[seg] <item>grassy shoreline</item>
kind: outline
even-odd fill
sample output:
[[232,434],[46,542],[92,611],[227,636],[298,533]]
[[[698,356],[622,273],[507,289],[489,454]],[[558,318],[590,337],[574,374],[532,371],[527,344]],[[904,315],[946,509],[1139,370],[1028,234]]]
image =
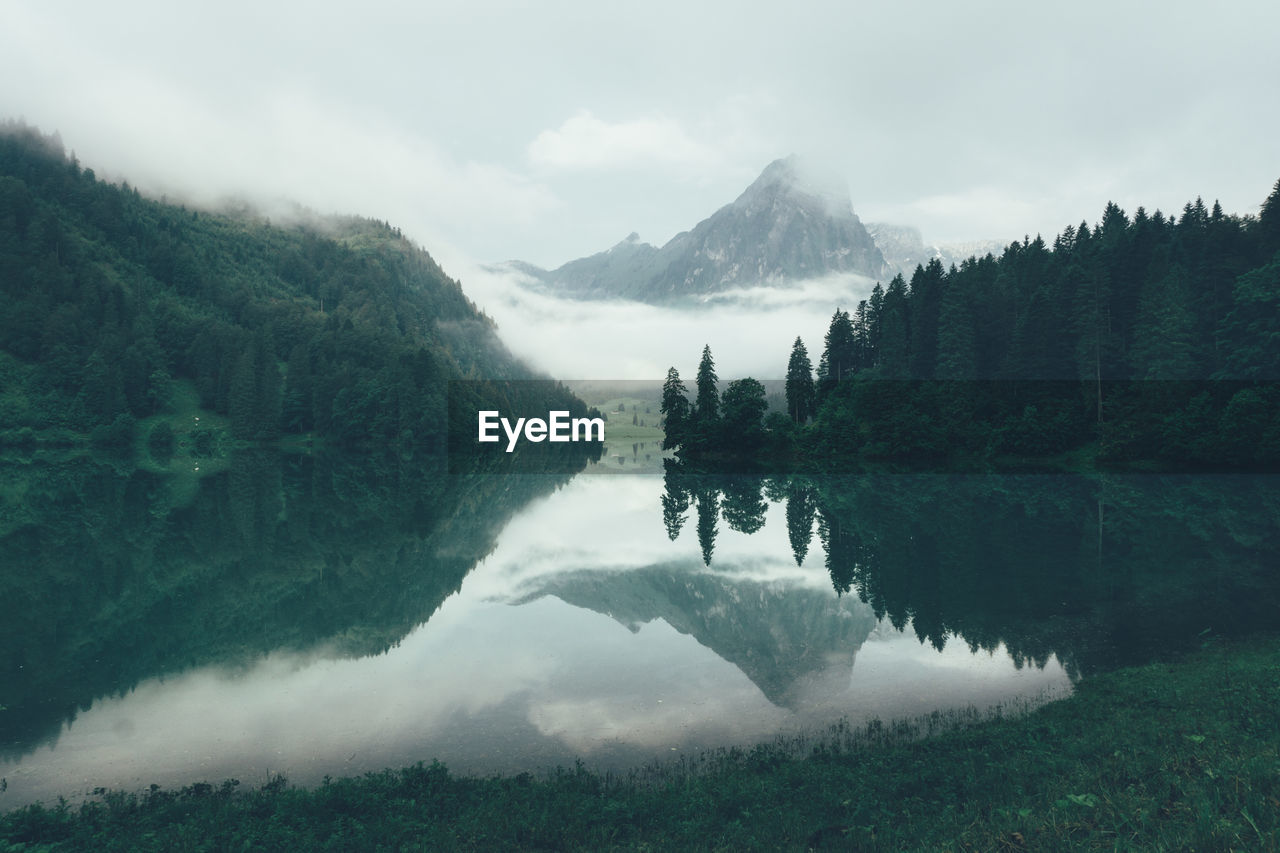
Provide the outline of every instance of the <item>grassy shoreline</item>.
[[728,754],[696,771],[680,765],[616,780],[577,767],[550,776],[457,777],[438,764],[328,781],[312,791],[289,787],[284,779],[245,793],[228,783],[139,795],[111,793],[81,806],[30,806],[0,816],[0,850],[429,849],[847,849],[870,850],[1276,850],[1280,832],[1280,637],[1215,643],[1179,662],[1153,664],[1086,679],[1071,698],[1050,703],[1024,717],[989,721],[921,740],[852,749],[834,737],[818,743],[800,760],[776,744]]

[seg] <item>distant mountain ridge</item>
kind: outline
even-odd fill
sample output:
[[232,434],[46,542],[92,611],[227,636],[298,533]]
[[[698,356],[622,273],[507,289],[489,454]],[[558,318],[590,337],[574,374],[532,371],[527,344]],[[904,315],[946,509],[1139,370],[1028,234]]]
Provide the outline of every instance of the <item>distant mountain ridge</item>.
[[892,269],[853,210],[846,186],[812,175],[795,156],[772,162],[737,199],[659,248],[643,242],[635,232],[606,251],[569,262],[550,272],[517,260],[507,264],[560,294],[583,299],[621,298],[659,304],[699,298],[734,288],[811,278],[837,273],[853,273],[879,279],[892,273]]
[[944,244],[926,244],[919,230],[915,227],[882,223],[867,223],[866,227],[889,266],[909,279],[916,267],[926,265],[936,257],[946,269],[971,257],[982,257],[989,253],[999,258],[1006,246],[1002,241],[992,240]]

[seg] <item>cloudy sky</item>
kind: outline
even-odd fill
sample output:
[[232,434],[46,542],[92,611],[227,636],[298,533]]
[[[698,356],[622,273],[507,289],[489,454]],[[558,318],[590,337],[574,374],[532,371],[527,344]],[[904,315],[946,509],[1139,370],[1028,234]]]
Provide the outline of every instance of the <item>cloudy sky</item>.
[[931,242],[1055,235],[1066,224],[1097,220],[1106,201],[1175,211],[1196,195],[1220,199],[1227,212],[1254,213],[1280,175],[1279,50],[1280,8],[1269,2],[1148,4],[1083,0],[1069,4],[900,2],[704,2],[588,3],[373,2],[360,7],[315,2],[79,2],[0,0],[0,112],[57,132],[86,166],[170,197],[197,200],[234,194],[298,201],[323,213],[354,212],[390,221],[426,247],[500,321],[475,265],[515,257],[549,267],[610,246],[632,231],[659,245],[733,199],[772,159],[799,152],[844,177],[862,219],[917,225]]
[[321,2],[0,2],[0,112],[57,131],[87,166],[172,195],[238,192],[293,197],[322,211],[352,211],[394,221],[436,253],[486,261],[517,257],[549,266],[609,246],[633,230],[661,244],[736,196],[770,160],[797,151],[828,163],[847,179],[861,217],[917,224],[931,240],[1006,239],[1097,217],[1107,199],[1175,210],[1197,194],[1221,199],[1228,212],[1253,213],[1280,174],[1278,109],[1280,8],[1270,3],[1028,3],[668,2],[417,3],[328,4]]

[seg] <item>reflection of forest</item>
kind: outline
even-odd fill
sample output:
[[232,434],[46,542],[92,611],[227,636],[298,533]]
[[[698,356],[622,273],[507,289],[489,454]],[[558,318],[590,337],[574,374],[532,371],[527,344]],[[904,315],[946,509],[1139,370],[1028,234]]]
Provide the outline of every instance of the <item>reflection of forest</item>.
[[867,475],[774,478],[693,473],[673,463],[667,470],[662,510],[669,537],[678,538],[687,520],[694,520],[705,563],[712,564],[720,520],[734,530],[750,534],[764,525],[766,500],[783,501],[795,562],[805,561],[815,525],[836,593],[852,593],[900,629],[909,622],[919,638],[941,649],[948,637],[957,636],[973,648],[993,649],[1003,643],[1018,661],[1042,665],[1055,654],[1073,674],[1149,660],[1190,645],[1208,633],[1233,634],[1274,627],[1280,619],[1280,577],[1274,555],[1280,551],[1280,478],[1267,476]]
[[528,502],[559,487],[570,475],[507,477],[447,474],[441,457],[415,460],[248,452],[226,459],[226,471],[202,478],[156,474],[82,457],[56,464],[0,462],[0,708],[0,754],[23,754],[57,733],[60,724],[100,696],[124,693],[146,678],[209,664],[241,666],[273,650],[324,649],[332,654],[361,655],[385,651],[431,615],[489,550],[506,522]]

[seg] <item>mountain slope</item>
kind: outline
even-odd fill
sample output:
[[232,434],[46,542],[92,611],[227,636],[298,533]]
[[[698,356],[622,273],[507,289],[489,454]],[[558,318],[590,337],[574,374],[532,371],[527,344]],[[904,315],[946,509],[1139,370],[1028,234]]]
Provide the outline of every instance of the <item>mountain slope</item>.
[[[0,295],[6,306],[0,320],[0,444],[22,430],[78,436],[96,430],[103,443],[126,443],[134,421],[166,411],[176,380],[188,380],[198,390],[200,407],[228,417],[233,438],[249,440],[312,432],[343,445],[433,443],[445,433],[447,381],[460,378],[521,379],[534,378],[499,342],[493,325],[426,253],[384,222],[312,217],[281,228],[245,209],[220,215],[147,200],[128,187],[103,182],[63,154],[61,143],[21,124],[0,125]],[[562,388],[546,387],[560,407],[582,413],[586,408]]]
[[512,266],[557,291],[576,298],[625,298],[654,303],[687,300],[738,287],[777,283],[838,273],[854,273],[876,278],[891,272],[875,243],[853,211],[847,192],[835,182],[812,178],[794,156],[771,163],[737,199],[659,249],[641,242],[635,233],[608,250],[547,271],[515,261]]

